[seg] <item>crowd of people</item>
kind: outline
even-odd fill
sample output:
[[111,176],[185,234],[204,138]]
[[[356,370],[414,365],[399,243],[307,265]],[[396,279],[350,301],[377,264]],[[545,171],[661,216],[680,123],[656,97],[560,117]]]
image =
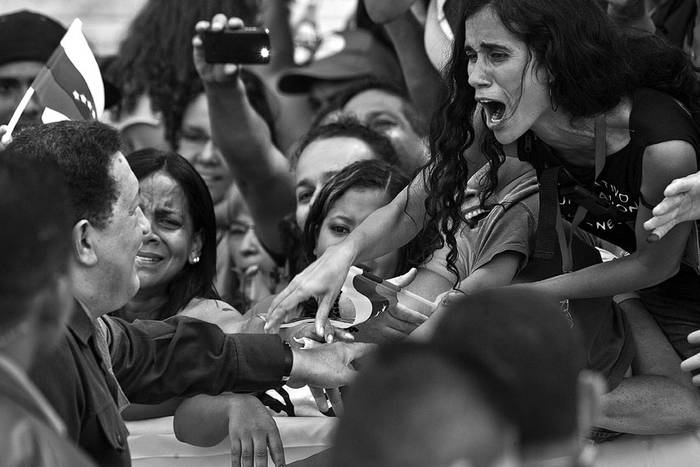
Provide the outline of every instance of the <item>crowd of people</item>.
[[[287,389],[308,386],[322,416],[339,416],[332,447],[293,464],[303,466],[594,466],[597,447],[625,435],[667,435],[700,431],[700,143],[700,77],[694,64],[700,3],[690,0],[361,0],[347,29],[314,44],[315,58],[297,65],[289,0],[148,0],[134,18],[115,56],[99,58],[108,107],[101,121],[40,122],[44,104],[34,95],[7,143],[0,146],[0,257],[0,466],[131,466],[126,420],[171,416],[178,440],[203,447],[229,442],[232,466],[286,466],[284,446],[273,413],[295,414]],[[6,123],[66,31],[61,23],[25,9],[0,16],[0,123]],[[270,64],[208,63],[203,36],[249,27],[269,28]],[[367,320],[340,329],[328,319],[344,314],[343,286],[353,265],[397,294]],[[680,451],[675,466],[700,465]]]

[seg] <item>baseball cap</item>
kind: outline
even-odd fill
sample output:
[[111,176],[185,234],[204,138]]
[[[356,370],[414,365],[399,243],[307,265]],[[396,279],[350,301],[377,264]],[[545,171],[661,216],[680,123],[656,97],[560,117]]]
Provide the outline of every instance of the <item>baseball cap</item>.
[[372,76],[399,84],[403,83],[401,68],[393,53],[373,37],[371,33],[362,29],[339,32],[326,37],[314,56],[314,61],[305,67],[291,68],[282,74],[278,82],[278,87],[281,92],[288,93],[304,93],[308,92],[312,83],[317,80],[340,81],[370,77]]
[[22,10],[0,16],[0,65],[16,61],[31,61],[46,62],[59,44],[67,29],[54,20],[41,14],[27,10]]

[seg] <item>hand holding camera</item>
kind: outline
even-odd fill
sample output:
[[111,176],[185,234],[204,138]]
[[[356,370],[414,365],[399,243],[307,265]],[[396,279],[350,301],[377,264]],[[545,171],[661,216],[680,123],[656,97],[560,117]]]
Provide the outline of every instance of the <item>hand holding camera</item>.
[[196,34],[193,38],[193,58],[195,66],[204,84],[219,83],[236,83],[238,78],[239,64],[268,64],[270,57],[270,42],[268,33],[265,29],[251,28],[246,28],[242,20],[234,17],[228,18],[222,14],[217,14],[210,21],[201,21],[196,24],[195,29]]

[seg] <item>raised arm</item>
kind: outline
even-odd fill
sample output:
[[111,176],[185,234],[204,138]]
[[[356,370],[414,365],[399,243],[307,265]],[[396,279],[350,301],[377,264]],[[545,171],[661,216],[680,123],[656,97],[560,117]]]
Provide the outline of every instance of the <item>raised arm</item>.
[[277,141],[280,148],[285,152],[304,134],[308,131],[314,113],[310,106],[306,95],[299,96],[282,93],[278,91],[277,84],[280,74],[286,70],[295,66],[293,35],[290,23],[290,8],[291,0],[263,0],[260,5],[263,23],[270,31],[271,56],[269,65],[254,67],[255,72],[259,74],[278,103],[275,116],[276,124]]
[[[424,117],[426,121],[430,119],[440,102],[443,92],[444,84],[438,72],[431,63],[425,50],[423,38],[423,28],[410,9],[406,10],[383,25],[395,49],[411,99]],[[370,3],[377,3],[377,0],[364,0],[370,16],[374,10],[370,7]],[[394,3],[383,0],[379,0],[380,3],[387,4]]]
[[267,319],[266,330],[276,332],[287,314],[296,310],[297,306],[304,301],[313,297],[317,299],[319,304],[316,321],[316,330],[319,335],[324,335],[324,325],[332,303],[339,292],[348,271],[354,263],[381,256],[409,242],[420,230],[424,223],[425,214],[424,203],[426,196],[423,172],[421,172],[392,202],[371,214],[342,242],[327,249],[325,253],[295,278],[275,299],[271,304]]
[[257,237],[273,252],[282,252],[282,243],[278,225],[282,218],[293,211],[295,205],[293,177],[287,160],[272,142],[270,130],[264,120],[253,108],[249,101],[243,84],[239,77],[239,68],[234,64],[209,64],[205,62],[200,33],[210,28],[216,30],[241,28],[244,24],[237,18],[228,19],[223,15],[216,15],[210,23],[203,21],[196,25],[197,36],[193,39],[193,59],[204,85],[208,101],[213,141],[230,165],[235,180],[255,222]]

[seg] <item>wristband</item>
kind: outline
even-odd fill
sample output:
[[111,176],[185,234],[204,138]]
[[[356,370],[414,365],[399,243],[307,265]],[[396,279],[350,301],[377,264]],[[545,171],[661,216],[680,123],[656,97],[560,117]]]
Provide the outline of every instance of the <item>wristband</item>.
[[283,343],[284,347],[284,374],[282,378],[282,382],[285,383],[289,380],[291,375],[293,364],[293,352],[288,342],[284,341]]

